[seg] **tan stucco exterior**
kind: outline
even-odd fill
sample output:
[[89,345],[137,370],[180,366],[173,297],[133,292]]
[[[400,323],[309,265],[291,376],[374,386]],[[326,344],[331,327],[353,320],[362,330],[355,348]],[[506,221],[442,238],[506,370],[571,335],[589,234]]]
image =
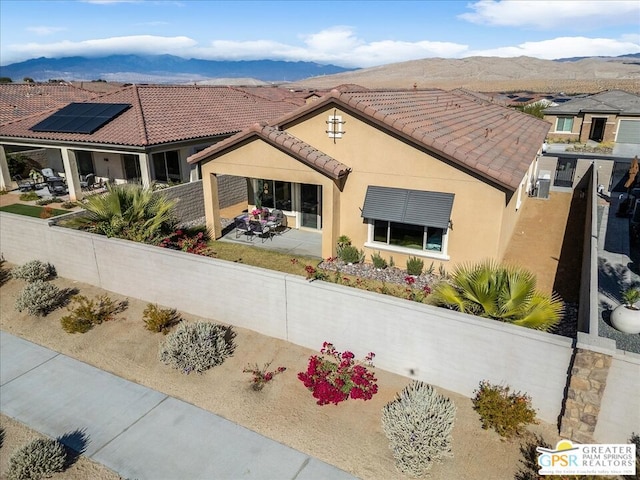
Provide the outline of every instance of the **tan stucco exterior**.
[[[551,140],[573,141],[582,143],[586,143],[590,138],[593,126],[596,121],[604,122],[604,129],[601,142],[615,142],[620,121],[629,120],[640,121],[637,116],[630,116],[618,115],[614,113],[582,113],[578,115],[563,114],[559,115],[545,115],[543,119],[552,125],[551,129],[548,134],[548,138]],[[568,132],[556,131],[557,125],[557,119],[560,117],[573,117],[572,132]]]
[[[389,131],[344,111],[334,109],[332,106],[288,125],[283,125],[283,130],[344,164],[351,169],[343,185],[257,137],[235,146],[201,162],[205,190],[207,225],[216,232],[220,232],[220,223],[215,206],[217,198],[213,189],[212,175],[222,174],[321,185],[323,202],[322,215],[322,257],[335,256],[337,236],[347,235],[356,247],[364,249],[368,262],[373,251],[388,259],[392,257],[398,266],[404,265],[410,255],[422,257],[427,267],[433,262],[435,269],[441,264],[448,269],[461,262],[476,261],[487,258],[500,259],[512,234],[520,209],[515,208],[527,200],[527,178],[523,179],[523,190],[519,195],[495,184],[473,172],[447,161],[403,139],[391,135]],[[369,242],[369,223],[360,215],[368,185],[450,193],[455,195],[451,215],[451,227],[448,231],[446,251],[442,254],[416,250],[403,250]],[[330,115],[342,116],[344,133],[341,138],[331,138],[327,133],[327,121]]]

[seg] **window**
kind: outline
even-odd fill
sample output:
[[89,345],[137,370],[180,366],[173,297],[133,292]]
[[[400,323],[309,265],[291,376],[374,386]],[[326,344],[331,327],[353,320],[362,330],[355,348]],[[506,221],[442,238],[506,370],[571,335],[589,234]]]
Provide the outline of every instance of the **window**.
[[573,117],[558,117],[557,119],[556,130],[558,132],[572,132],[573,122]]
[[84,176],[90,174],[95,173],[93,164],[92,153],[88,151],[76,151],[76,157],[77,165],[79,174]]
[[141,183],[141,173],[139,160],[137,155],[125,154],[123,157],[125,175],[125,179],[130,183]]
[[368,185],[361,216],[369,223],[369,237],[365,246],[410,254],[421,252],[425,255],[448,260],[447,249],[447,233],[451,224],[450,220],[454,197],[453,193],[424,191]]
[[180,161],[178,151],[167,151],[153,154],[152,158],[155,176],[155,180],[166,182],[181,182],[180,165]]
[[292,211],[292,184],[289,182],[276,181],[262,179],[255,182],[257,188],[255,190],[258,202],[253,203],[259,203],[264,207],[288,211]]
[[373,243],[383,243],[388,245],[411,249],[442,253],[444,245],[445,233],[444,229],[440,228],[407,224],[381,220],[373,220]]

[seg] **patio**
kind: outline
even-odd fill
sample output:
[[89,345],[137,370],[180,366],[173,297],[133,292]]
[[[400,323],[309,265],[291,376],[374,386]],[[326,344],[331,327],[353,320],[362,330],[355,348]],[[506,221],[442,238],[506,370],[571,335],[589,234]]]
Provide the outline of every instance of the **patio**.
[[236,229],[231,218],[230,223],[223,231],[223,235],[218,241],[237,243],[267,250],[294,255],[313,257],[320,259],[322,258],[321,250],[322,246],[321,243],[322,239],[321,232],[288,228],[280,233],[273,234],[264,239],[254,235],[252,239],[242,232],[237,233]]

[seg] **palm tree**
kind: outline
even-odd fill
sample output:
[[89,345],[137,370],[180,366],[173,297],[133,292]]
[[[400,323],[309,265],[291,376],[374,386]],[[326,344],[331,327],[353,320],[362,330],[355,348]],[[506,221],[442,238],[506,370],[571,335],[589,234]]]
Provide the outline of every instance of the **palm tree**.
[[452,274],[450,282],[440,282],[434,289],[431,299],[434,304],[456,310],[461,312],[545,331],[550,330],[561,320],[564,306],[557,294],[549,295],[536,291],[536,280],[534,275],[526,270],[516,266],[501,266],[492,261],[485,261],[475,265],[467,264],[457,267]]
[[160,194],[155,194],[151,188],[146,189],[136,185],[124,185],[107,186],[107,192],[102,195],[94,195],[88,198],[83,206],[87,210],[87,214],[71,220],[68,225],[91,232],[146,243],[156,243],[162,237],[173,231],[175,227],[174,210],[175,202],[167,199]]

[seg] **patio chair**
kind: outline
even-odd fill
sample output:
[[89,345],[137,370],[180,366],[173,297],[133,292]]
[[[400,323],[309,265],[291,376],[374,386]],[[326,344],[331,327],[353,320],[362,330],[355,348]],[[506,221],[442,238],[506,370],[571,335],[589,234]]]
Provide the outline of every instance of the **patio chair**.
[[48,177],[46,180],[47,184],[47,188],[52,196],[64,195],[68,193],[68,190],[63,178],[61,177]]
[[272,216],[274,219],[275,228],[274,229],[275,233],[280,234],[287,230],[287,218],[283,211],[275,208],[272,212]]
[[244,218],[240,217],[235,217],[234,221],[236,232],[236,238],[243,234],[248,236],[251,241],[252,239],[252,232],[250,228],[249,224]]
[[36,185],[35,181],[31,179],[24,179],[19,175],[14,175],[12,178],[18,185],[19,190],[23,192],[27,192],[35,189]]
[[46,180],[51,177],[56,177],[56,175],[52,168],[43,168],[41,171],[41,173],[45,180]]
[[267,225],[267,224],[257,220],[250,220],[249,223],[249,227],[252,233],[253,234],[260,237],[263,244],[267,237],[271,238],[271,227]]
[[91,173],[85,176],[81,176],[80,179],[80,185],[82,190],[89,190],[93,188],[95,184],[95,174]]

